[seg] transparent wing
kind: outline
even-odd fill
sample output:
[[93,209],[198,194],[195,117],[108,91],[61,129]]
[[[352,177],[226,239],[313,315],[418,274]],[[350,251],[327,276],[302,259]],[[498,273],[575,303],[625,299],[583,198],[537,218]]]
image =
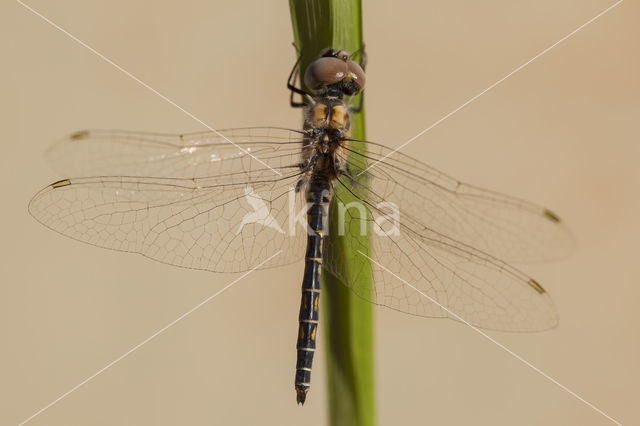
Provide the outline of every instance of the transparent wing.
[[[502,194],[463,183],[417,160],[373,142],[366,142],[368,153],[364,155],[351,149],[349,155],[355,160],[353,164],[366,164],[373,165],[366,173],[369,196],[399,207],[402,212],[402,221],[416,234],[427,236],[435,232],[510,262],[525,262],[550,260],[567,256],[574,246],[574,238],[557,215],[544,207]],[[363,171],[356,168],[352,173],[356,175]]]
[[[415,224],[399,222],[396,229],[387,220],[380,220],[390,212],[376,207],[382,199],[374,195],[364,198],[367,188],[355,182],[347,183],[340,179],[335,198],[345,204],[358,199],[364,207],[364,211],[357,214],[357,209],[347,209],[345,215],[345,238],[327,239],[323,267],[339,278],[359,296],[374,303],[419,316],[450,318],[484,328],[507,331],[536,331],[551,328],[557,324],[557,315],[550,297],[537,282],[516,269],[488,254],[426,228],[420,228],[420,233],[414,231]],[[362,222],[369,228],[369,244],[360,239]],[[373,277],[373,288],[367,287],[367,276]],[[333,256],[332,253],[351,253],[347,256]],[[334,225],[329,232],[340,232]]]
[[[186,134],[170,134],[135,132],[115,130],[88,130],[76,132],[53,145],[46,154],[58,173],[63,176],[144,176],[182,178],[197,178],[245,170],[250,166],[256,168],[281,167],[292,164],[284,164],[279,158],[289,155],[284,161],[290,161],[295,155],[300,155],[303,132],[279,128],[257,127],[220,130],[218,133],[206,132]],[[240,164],[229,159],[244,159]]]
[[[117,250],[137,252],[154,259],[179,266],[223,272],[236,272],[250,269],[279,250],[284,252],[266,266],[275,266],[303,259],[305,232],[290,232],[304,216],[303,197],[290,196],[300,177],[301,145],[302,133],[288,129],[256,128],[225,131],[225,135],[242,149],[211,133],[187,135],[166,135],[112,131],[80,132],[57,144],[49,154],[65,173],[95,177],[61,180],[40,191],[30,203],[31,214],[44,224],[63,234],[88,243]],[[324,265],[364,299],[417,315],[461,319],[485,328],[528,331],[552,327],[557,321],[552,302],[538,283],[496,258],[553,258],[571,244],[570,236],[553,213],[529,203],[463,184],[415,160],[398,153],[368,171],[363,180],[348,180],[344,176],[337,184],[336,201],[359,200],[365,209],[364,220],[371,231],[371,246],[361,243],[354,235],[361,219],[347,211],[347,238],[335,241],[352,245],[350,251],[338,250],[330,238],[325,245],[332,252],[347,255],[326,257]],[[368,142],[369,155],[349,154],[356,158],[353,175],[364,169],[364,165],[385,157],[391,151],[379,145]],[[399,208],[400,234],[376,220],[389,213],[389,201]],[[372,274],[375,284],[372,289],[359,287],[362,275]],[[351,268],[344,272],[347,256],[357,256]],[[290,212],[303,212],[302,216],[290,217]]]
[[[260,133],[261,129],[244,129],[243,151],[209,134],[179,136],[107,131],[81,132],[58,144],[51,152],[65,171],[73,169],[81,175],[92,173],[105,176],[64,179],[48,186],[35,195],[29,206],[30,213],[44,225],[62,234],[90,244],[115,250],[135,252],[165,263],[184,267],[222,272],[237,272],[249,270],[281,249],[280,254],[264,267],[271,267],[303,260],[306,238],[297,223],[290,223],[289,211],[303,211],[303,201],[293,191],[301,174],[299,166],[301,145],[291,139],[301,135],[283,130],[280,136],[287,135],[287,142],[272,134]],[[247,154],[253,151],[271,168],[261,164]],[[109,173],[127,176],[108,176]]]

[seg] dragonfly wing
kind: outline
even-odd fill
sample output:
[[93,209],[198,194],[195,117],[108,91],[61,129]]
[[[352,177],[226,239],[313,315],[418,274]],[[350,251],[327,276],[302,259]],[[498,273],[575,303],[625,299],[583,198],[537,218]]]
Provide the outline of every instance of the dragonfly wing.
[[[376,207],[377,198],[361,201],[365,209],[359,213],[354,209],[347,209],[345,215],[345,236],[326,240],[324,267],[339,278],[359,296],[374,303],[419,316],[451,318],[484,328],[508,331],[534,331],[547,329],[557,325],[556,311],[548,294],[535,280],[491,255],[437,233],[421,229],[419,233],[401,223],[395,228],[380,218],[386,217],[387,211]],[[358,195],[353,186],[339,183],[346,191],[336,191],[336,202],[349,203],[354,195]],[[370,243],[365,243],[359,237],[363,223],[368,229]],[[350,257],[332,255],[340,251],[348,253]],[[373,277],[373,287],[368,287],[367,276]]]
[[76,132],[53,145],[47,152],[47,156],[61,176],[144,176],[182,178],[196,178],[272,167],[274,173],[284,167],[291,166],[292,157],[299,156],[303,134],[294,130],[263,127],[221,130],[217,133],[209,132],[186,134],[167,134],[109,130],[89,130]]
[[305,233],[292,234],[288,228],[289,212],[303,210],[302,197],[297,197],[294,190],[301,171],[275,177],[268,168],[258,171],[196,179],[123,176],[78,178],[65,179],[49,185],[34,196],[29,205],[30,213],[40,222],[59,233],[90,244],[115,250],[134,252],[165,263],[183,267],[223,272],[239,272],[251,269],[280,250],[280,254],[264,267],[270,267],[300,261],[304,255]]
[[[575,243],[572,235],[559,217],[548,209],[529,202],[460,182],[417,160],[398,152],[393,152],[384,146],[369,142],[367,146],[368,153],[364,154],[354,151],[348,153],[362,164],[368,163],[373,166],[365,172],[368,180],[361,184],[367,186],[362,190],[369,193],[368,197],[397,206],[402,212],[401,220],[414,231],[427,236],[434,231],[510,262],[544,261],[564,257],[573,249]],[[357,175],[363,169],[352,171]]]

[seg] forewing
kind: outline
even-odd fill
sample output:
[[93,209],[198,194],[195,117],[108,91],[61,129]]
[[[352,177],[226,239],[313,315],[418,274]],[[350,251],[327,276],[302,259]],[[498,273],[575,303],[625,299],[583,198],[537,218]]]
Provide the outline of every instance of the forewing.
[[[303,209],[303,201],[294,190],[300,176],[300,144],[288,139],[284,142],[255,129],[243,129],[244,141],[237,138],[239,144],[245,144],[242,150],[209,134],[179,136],[112,131],[81,132],[59,144],[51,152],[64,171],[74,171],[80,175],[93,173],[95,177],[87,177],[64,179],[48,186],[35,195],[29,206],[30,213],[44,225],[62,234],[90,244],[116,250],[140,253],[150,258],[177,266],[221,272],[239,272],[251,269],[278,251],[283,251],[264,267],[271,267],[301,260],[304,255],[304,232],[292,233],[289,212],[297,212]],[[250,156],[249,152],[261,153],[263,165]],[[282,137],[293,137],[293,132],[283,130]]]
[[[53,145],[47,154],[55,169],[63,176],[85,177],[90,176],[144,176],[182,178],[198,178],[272,167],[274,176],[281,172],[280,168],[292,166],[291,159],[298,155],[302,147],[302,133],[294,130],[264,127],[255,128],[228,129],[217,131],[186,134],[167,134],[109,130],[88,130],[76,132]],[[236,159],[246,159],[240,162]]]
[[[438,233],[510,262],[544,261],[564,257],[572,250],[574,243],[572,235],[557,215],[550,210],[526,201],[463,183],[417,160],[374,143],[367,142],[368,153],[364,155],[352,150],[349,155],[360,159],[362,164],[366,160],[371,167],[365,172],[367,181],[363,181],[371,197],[397,206],[402,212],[402,220],[412,231],[427,237],[432,233]],[[364,170],[360,169],[352,172],[357,175]]]

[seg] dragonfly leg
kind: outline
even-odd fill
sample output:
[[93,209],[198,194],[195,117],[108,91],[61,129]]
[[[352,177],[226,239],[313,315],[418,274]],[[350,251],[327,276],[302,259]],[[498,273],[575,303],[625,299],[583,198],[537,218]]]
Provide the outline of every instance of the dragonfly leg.
[[287,80],[287,87],[290,91],[290,106],[294,108],[299,108],[303,107],[307,104],[304,100],[301,102],[294,100],[294,94],[298,94],[304,98],[302,99],[306,99],[305,96],[308,95],[305,91],[300,88],[296,87],[297,80],[299,68],[302,57],[302,55],[300,54],[293,67],[289,76]]

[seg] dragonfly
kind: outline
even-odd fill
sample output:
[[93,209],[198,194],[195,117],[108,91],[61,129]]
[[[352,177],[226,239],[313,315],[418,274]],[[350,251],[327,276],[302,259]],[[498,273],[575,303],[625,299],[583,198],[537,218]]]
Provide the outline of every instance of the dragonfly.
[[[303,79],[308,90],[296,87],[297,62],[288,80],[292,105],[304,108],[303,128],[253,127],[184,134],[170,134],[107,130],[87,130],[76,132],[55,144],[47,153],[59,172],[71,177],[51,183],[35,195],[28,206],[32,216],[50,229],[87,244],[137,254],[171,265],[223,273],[233,273],[304,262],[298,336],[295,387],[297,402],[303,405],[309,390],[319,317],[320,277],[323,270],[333,275],[358,296],[372,303],[418,316],[455,319],[485,329],[522,332],[545,330],[556,326],[558,319],[552,300],[541,284],[509,263],[557,259],[567,255],[574,243],[570,232],[557,215],[545,207],[459,181],[414,158],[373,141],[362,141],[351,137],[351,116],[359,110],[349,102],[365,88],[364,66],[343,50],[329,49],[307,68]],[[303,95],[302,102],[293,102],[293,93]]]

